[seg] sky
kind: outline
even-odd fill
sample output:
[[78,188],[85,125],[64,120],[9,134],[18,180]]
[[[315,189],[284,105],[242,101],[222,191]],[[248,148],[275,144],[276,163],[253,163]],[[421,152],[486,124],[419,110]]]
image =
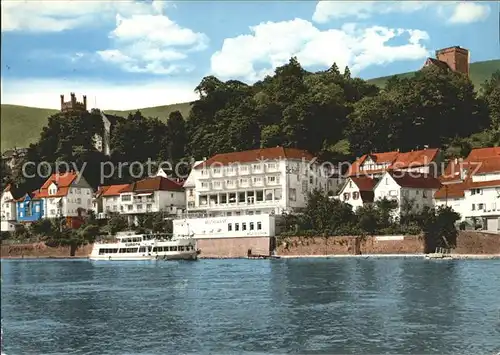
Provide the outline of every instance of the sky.
[[272,73],[276,67],[287,63],[295,55],[304,68],[313,71],[328,69],[335,61],[341,70],[348,64],[352,74],[367,79],[420,69],[428,56],[434,56],[436,49],[458,45],[470,50],[471,62],[500,58],[499,21],[499,2],[447,1],[362,1],[255,1],[247,2],[217,1],[105,1],[19,0],[2,2],[1,103],[50,108],[60,108],[60,94],[87,95],[89,106],[104,109],[132,109],[190,101],[197,98],[194,89],[204,76],[214,75],[223,80],[234,79],[252,83]]

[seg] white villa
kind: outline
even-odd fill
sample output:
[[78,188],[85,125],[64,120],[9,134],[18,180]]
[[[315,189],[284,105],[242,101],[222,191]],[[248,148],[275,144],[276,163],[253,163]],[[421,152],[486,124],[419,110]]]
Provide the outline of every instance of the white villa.
[[276,147],[229,153],[215,155],[211,158],[197,163],[193,168],[190,175],[184,185],[186,191],[187,213],[199,213],[212,217],[221,216],[263,214],[280,214],[287,211],[292,211],[305,207],[307,202],[307,193],[316,188],[325,191],[336,191],[340,178],[330,177],[331,172],[323,169],[311,154],[303,150],[290,148]]
[[81,217],[84,212],[92,209],[92,203],[93,189],[83,177],[74,172],[67,172],[69,173],[52,174],[46,181],[36,194],[37,198],[43,201],[44,218],[66,217],[70,220],[74,217]]
[[339,199],[351,205],[354,212],[355,211],[362,206],[373,203],[374,199],[374,188],[378,181],[378,179],[365,176],[360,177],[348,177],[346,180],[339,193],[335,198]]
[[443,186],[434,196],[436,205],[444,205],[451,206],[456,212],[460,213],[462,220],[473,222],[480,225],[484,231],[496,233],[500,233],[500,147],[493,147],[491,148],[473,149],[467,158],[462,161],[455,160],[448,165],[442,179]]
[[128,184],[101,186],[94,200],[94,210],[99,218],[107,218],[112,212],[127,215],[130,223],[136,222],[137,216],[142,214],[156,212],[165,212],[166,215],[175,215],[180,213],[185,210],[186,202],[184,190],[181,184],[169,178],[161,176],[154,176]]
[[394,200],[398,202],[398,207],[394,213],[399,216],[402,211],[403,203],[407,201],[412,204],[412,210],[416,212],[421,210],[426,206],[433,207],[433,197],[436,191],[440,189],[442,185],[438,179],[430,175],[413,172],[395,171],[397,172],[388,172],[384,173],[374,188],[374,201],[386,198],[390,200]]
[[12,186],[9,184],[4,190],[1,195],[0,201],[1,205],[1,232],[6,231],[11,232],[15,230],[16,220],[17,220],[16,215],[16,202],[14,197],[12,193]]

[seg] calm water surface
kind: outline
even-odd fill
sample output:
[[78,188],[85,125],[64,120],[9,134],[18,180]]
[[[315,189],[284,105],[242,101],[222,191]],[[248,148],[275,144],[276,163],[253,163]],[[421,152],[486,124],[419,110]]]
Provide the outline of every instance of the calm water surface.
[[2,293],[1,306],[4,334],[4,350],[7,355],[22,354],[201,354],[285,353],[332,354],[432,353],[493,354],[500,352],[500,261],[433,261],[402,259],[297,259],[293,260],[203,260],[196,262],[94,262],[86,260],[2,260]]

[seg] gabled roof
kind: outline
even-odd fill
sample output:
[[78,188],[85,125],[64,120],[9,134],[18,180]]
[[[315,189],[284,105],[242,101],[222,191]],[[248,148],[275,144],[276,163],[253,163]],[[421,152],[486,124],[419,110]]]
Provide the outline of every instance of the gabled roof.
[[[351,166],[348,173],[349,176],[371,174],[384,172],[390,170],[395,170],[415,167],[426,166],[436,159],[440,149],[425,149],[402,153],[397,151],[389,152],[365,154],[354,162]],[[386,168],[379,168],[371,170],[361,169],[363,165],[369,156],[376,164],[391,164]]]
[[275,147],[273,148],[266,148],[235,152],[218,154],[203,162],[195,166],[194,169],[198,169],[204,166],[209,167],[214,164],[225,165],[233,163],[248,163],[266,160],[293,159],[300,160],[302,159],[311,160],[315,157],[310,153],[304,150],[292,148]]
[[368,177],[350,177],[352,178],[348,178],[353,181],[353,183],[357,186],[360,191],[372,191],[379,180],[380,179],[376,179]]
[[466,159],[462,160],[456,159],[449,162],[444,171],[440,179],[443,183],[447,183],[455,181],[461,181],[461,170],[467,170],[467,176],[479,174],[485,174],[497,172],[500,172],[500,147],[491,147],[487,148],[472,149]]
[[[37,194],[37,198],[47,198],[62,197],[68,195],[69,189],[73,182],[77,179],[78,175],[76,172],[68,172],[66,173],[52,174],[45,182],[40,189],[39,193]],[[58,188],[56,194],[49,195],[49,191],[48,190],[52,183],[56,184]]]
[[[387,172],[386,174],[390,175],[395,182],[401,187],[406,188],[431,189],[437,189],[441,188],[442,184],[438,179],[434,177],[429,174],[419,174],[415,172],[406,172],[398,171],[396,172]],[[386,176],[385,174],[383,178]]]
[[121,190],[120,189],[120,193],[133,192],[142,192],[165,191],[182,191],[183,189],[182,185],[168,178],[166,178],[159,176],[155,177],[151,177],[135,182],[131,183]]
[[99,187],[98,194],[98,196],[108,197],[120,195],[121,191],[128,187],[130,185],[128,184],[120,184],[116,185],[112,185],[104,186]]
[[34,191],[30,193],[27,193],[23,196],[22,196],[15,201],[17,202],[22,202],[27,198],[30,200],[39,200],[39,191],[37,190]]

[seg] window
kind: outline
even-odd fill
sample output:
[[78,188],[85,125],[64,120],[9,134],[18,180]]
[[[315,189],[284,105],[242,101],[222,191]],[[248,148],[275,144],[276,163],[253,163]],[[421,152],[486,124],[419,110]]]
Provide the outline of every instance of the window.
[[137,206],[137,210],[142,210],[142,204],[138,204]]
[[40,206],[37,204],[35,207],[35,212],[38,213],[40,212]]
[[170,196],[173,200],[174,196],[174,193],[169,194],[172,196]]
[[353,192],[353,196],[352,194],[354,200],[357,200],[359,197],[359,192],[355,191],[357,192]]
[[81,198],[77,198],[77,204],[81,204]]
[[206,182],[202,182],[201,185],[202,188],[208,188],[208,183]]
[[228,225],[228,231],[232,231],[232,225],[230,222]]
[[420,190],[416,190],[415,192],[417,196],[418,195],[420,194]]
[[422,192],[423,197],[426,198],[427,198],[427,192],[428,191],[424,190]]
[[275,183],[276,181],[276,177],[274,176],[268,176],[267,179],[268,177],[268,182],[271,183]]
[[472,204],[472,209],[474,212],[475,208],[475,204]]
[[192,198],[193,194],[193,189],[189,189],[189,196],[191,196]]
[[239,224],[237,223],[235,223],[235,231],[239,231]]
[[389,185],[389,182],[387,177],[385,180],[385,184],[388,185]]
[[51,209],[50,212],[51,215],[55,215],[56,213],[55,209]]
[[259,201],[260,202],[264,200],[264,194],[262,190],[258,190],[260,191],[256,191],[256,201]]
[[273,194],[272,190],[266,190],[265,195],[266,202],[267,201],[272,201],[273,199]]
[[245,231],[246,229],[246,223],[242,223],[242,231]]
[[221,173],[221,169],[219,168],[214,168],[214,174],[220,174]]
[[257,222],[257,230],[261,230],[262,228],[261,222]]
[[254,230],[254,222],[250,222],[249,224],[249,228],[250,230]]
[[153,209],[152,208],[152,204],[147,204],[146,208],[149,210]]
[[313,184],[314,182],[313,178],[314,177],[310,176],[309,181],[310,184]]
[[21,211],[20,210],[19,215],[22,219],[23,215],[23,212]]
[[484,203],[479,203],[478,206],[478,210],[483,210],[484,205],[482,204]]
[[347,192],[343,194],[344,201],[345,201],[349,200],[350,196],[350,193]]
[[352,180],[350,180],[349,183],[349,188],[352,188],[353,186]]
[[296,189],[294,188],[290,188],[289,191],[289,200],[292,201],[296,201]]
[[219,181],[214,181],[213,184],[214,187],[217,188],[221,187],[221,182]]
[[282,190],[280,189],[275,189],[274,192],[274,200],[278,201],[281,200],[282,196]]
[[131,201],[131,195],[122,195],[121,198],[122,201]]
[[132,211],[133,207],[132,205],[128,205],[128,211]]
[[118,199],[119,198],[115,196],[114,198],[113,196],[113,201],[117,201]]
[[254,177],[253,181],[255,182],[253,183],[261,183],[262,181],[262,177]]

